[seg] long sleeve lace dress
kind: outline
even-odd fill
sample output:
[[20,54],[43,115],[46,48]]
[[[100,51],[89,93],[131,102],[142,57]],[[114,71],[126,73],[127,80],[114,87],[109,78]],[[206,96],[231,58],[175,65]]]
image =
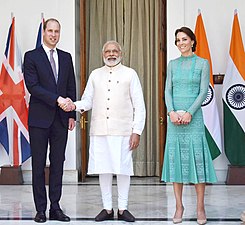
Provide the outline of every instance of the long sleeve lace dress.
[[165,91],[165,97],[167,109],[168,112],[172,111],[183,110],[189,112],[192,116],[191,122],[187,125],[174,125],[168,118],[166,143],[162,176],[162,180],[166,182],[189,183],[212,183],[217,181],[217,180],[205,134],[205,130],[201,106],[207,95],[209,80],[209,66],[208,61],[193,54],[192,56],[184,57],[182,56],[169,62],[168,69]]

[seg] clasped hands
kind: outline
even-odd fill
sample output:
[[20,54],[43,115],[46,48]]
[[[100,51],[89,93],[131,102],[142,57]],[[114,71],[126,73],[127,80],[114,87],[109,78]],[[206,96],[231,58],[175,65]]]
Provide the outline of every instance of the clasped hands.
[[66,112],[74,111],[76,108],[75,104],[73,102],[70,98],[66,97],[68,98],[64,98],[60,96],[57,100],[58,104],[58,106]]
[[173,111],[169,113],[170,119],[173,124],[178,125],[187,125],[191,122],[192,116],[189,112],[186,112],[182,115],[180,115],[176,112]]

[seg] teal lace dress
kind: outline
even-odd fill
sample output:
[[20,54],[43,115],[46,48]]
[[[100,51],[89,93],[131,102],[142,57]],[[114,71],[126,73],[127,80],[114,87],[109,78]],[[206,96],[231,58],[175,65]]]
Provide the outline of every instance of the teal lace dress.
[[164,161],[162,173],[162,180],[166,182],[189,183],[212,183],[217,181],[217,180],[205,134],[205,130],[201,106],[207,95],[209,82],[209,66],[208,61],[193,54],[192,56],[186,57],[182,56],[169,62],[167,76],[165,91],[165,97],[167,109],[168,112],[172,111],[183,110],[189,112],[192,116],[191,122],[187,125],[174,125],[168,117],[167,134],[165,149]]

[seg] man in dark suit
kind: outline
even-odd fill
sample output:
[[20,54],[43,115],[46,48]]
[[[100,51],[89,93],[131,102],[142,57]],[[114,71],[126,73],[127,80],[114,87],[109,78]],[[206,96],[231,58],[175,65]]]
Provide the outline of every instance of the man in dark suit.
[[61,197],[62,185],[63,167],[65,159],[65,152],[67,140],[68,130],[72,130],[75,126],[75,112],[65,112],[58,106],[67,101],[65,98],[69,98],[75,101],[76,95],[76,90],[74,70],[71,55],[68,53],[56,48],[58,42],[60,37],[60,23],[55,19],[52,18],[45,21],[43,28],[43,46],[26,53],[24,59],[24,76],[26,85],[31,95],[30,99],[28,124],[29,128],[30,141],[32,156],[32,181],[34,200],[37,213],[34,219],[37,223],[46,222],[47,196],[45,186],[45,176],[44,169],[46,164],[47,148],[49,143],[50,149],[49,157],[50,163],[49,172],[49,196],[50,202],[49,219],[67,222],[71,219],[64,214],[60,207],[59,202]]

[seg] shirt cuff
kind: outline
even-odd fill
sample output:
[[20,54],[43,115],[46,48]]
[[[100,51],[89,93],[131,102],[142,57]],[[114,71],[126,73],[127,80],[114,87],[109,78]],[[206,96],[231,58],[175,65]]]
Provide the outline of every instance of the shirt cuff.
[[142,131],[137,129],[133,128],[133,132],[131,133],[137,133],[135,134],[141,135],[142,133]]
[[78,102],[74,102],[75,107],[76,105],[75,111],[79,112],[83,112],[84,110],[84,108],[82,104],[79,104],[79,100]]

